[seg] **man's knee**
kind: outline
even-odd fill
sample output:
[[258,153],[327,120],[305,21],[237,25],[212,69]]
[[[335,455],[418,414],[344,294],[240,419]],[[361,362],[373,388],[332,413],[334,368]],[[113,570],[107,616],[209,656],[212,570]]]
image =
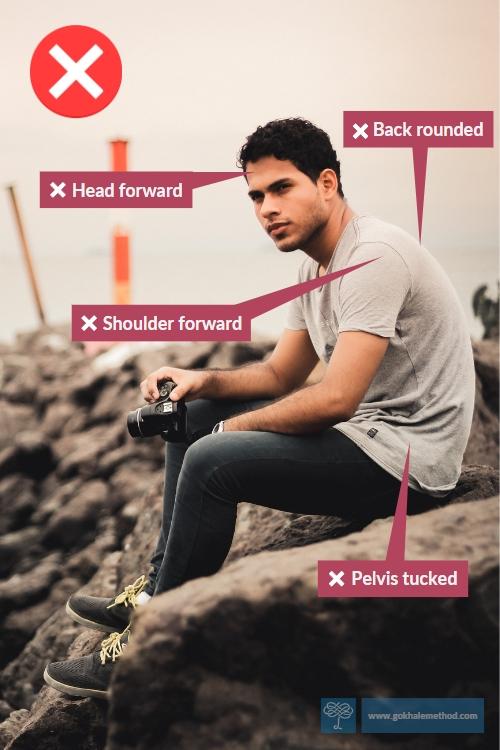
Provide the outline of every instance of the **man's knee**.
[[191,478],[194,478],[202,483],[206,483],[218,465],[220,460],[220,441],[216,439],[218,436],[210,434],[199,438],[198,440],[189,446],[185,454],[183,465],[183,472]]

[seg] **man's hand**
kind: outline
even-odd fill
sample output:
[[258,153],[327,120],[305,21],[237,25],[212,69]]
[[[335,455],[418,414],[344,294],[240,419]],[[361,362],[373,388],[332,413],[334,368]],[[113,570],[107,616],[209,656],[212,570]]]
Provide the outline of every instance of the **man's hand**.
[[188,370],[171,367],[162,367],[148,375],[146,379],[141,382],[140,387],[143,396],[146,401],[150,403],[156,401],[159,397],[158,382],[164,380],[173,380],[178,386],[171,392],[170,397],[173,401],[183,398],[188,401],[198,398],[203,398],[206,394],[207,389],[210,382],[211,374],[209,371],[204,371]]

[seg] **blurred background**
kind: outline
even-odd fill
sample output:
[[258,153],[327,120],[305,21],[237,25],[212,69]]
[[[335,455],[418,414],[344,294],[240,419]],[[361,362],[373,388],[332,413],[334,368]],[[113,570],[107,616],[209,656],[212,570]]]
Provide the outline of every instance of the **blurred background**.
[[[38,206],[38,171],[110,169],[109,139],[120,137],[130,139],[129,168],[144,170],[233,170],[241,143],[257,126],[277,117],[305,116],[327,131],[341,158],[344,190],[351,207],[397,224],[418,235],[411,150],[407,149],[342,149],[342,114],[345,109],[496,109],[498,101],[498,10],[496,0],[422,0],[418,3],[398,0],[316,0],[308,5],[298,0],[272,4],[259,0],[246,7],[229,0],[175,4],[152,0],[140,9],[129,0],[79,3],[77,10],[61,0],[35,4],[24,0],[2,6],[0,79],[3,95],[0,152],[2,186],[15,182],[50,324],[69,321],[71,303],[112,302],[110,245],[113,226],[121,222],[131,233],[132,303],[233,303],[293,284],[303,253],[280,254],[258,226],[241,179],[197,189],[192,210],[41,210]],[[422,242],[446,269],[461,298],[473,336],[480,339],[483,329],[471,306],[472,295],[482,285],[488,286],[483,295],[496,299],[498,228],[498,166],[496,149],[431,149],[429,153]],[[118,48],[123,62],[123,83],[117,97],[102,113],[84,119],[68,119],[48,111],[36,98],[29,80],[30,59],[36,46],[48,32],[68,24],[90,25],[107,34]],[[16,331],[35,328],[37,321],[6,191],[0,192],[0,341],[9,342]],[[254,320],[253,334],[278,335],[284,323],[284,306]]]

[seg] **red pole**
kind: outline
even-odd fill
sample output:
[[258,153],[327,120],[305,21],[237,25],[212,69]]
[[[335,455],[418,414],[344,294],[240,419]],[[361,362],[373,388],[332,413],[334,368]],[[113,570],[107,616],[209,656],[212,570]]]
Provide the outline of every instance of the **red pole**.
[[[130,256],[129,237],[128,233],[119,227],[115,227],[113,231],[112,249],[113,257],[113,274],[114,304],[129,304],[131,300],[130,285]],[[112,170],[117,171],[124,172],[128,170],[127,149],[128,141],[121,139],[111,140],[111,150]]]

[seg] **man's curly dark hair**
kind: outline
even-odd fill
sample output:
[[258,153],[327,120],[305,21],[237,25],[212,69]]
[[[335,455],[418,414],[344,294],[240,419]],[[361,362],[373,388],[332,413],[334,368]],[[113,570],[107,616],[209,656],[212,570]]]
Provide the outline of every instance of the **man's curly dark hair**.
[[327,168],[331,169],[335,172],[338,182],[338,193],[340,197],[344,198],[341,181],[340,164],[336,152],[333,148],[327,133],[307,120],[299,117],[275,120],[257,128],[246,140],[240,151],[238,158],[238,166],[245,171],[248,162],[255,162],[261,158],[268,156],[273,156],[280,160],[288,160],[294,164],[296,168],[308,176],[315,184],[321,172]]

